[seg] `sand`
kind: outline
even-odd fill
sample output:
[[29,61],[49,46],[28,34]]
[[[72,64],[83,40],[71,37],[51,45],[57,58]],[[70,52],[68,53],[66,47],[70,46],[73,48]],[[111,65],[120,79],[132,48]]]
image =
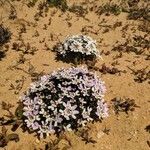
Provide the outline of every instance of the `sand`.
[[[128,41],[130,45],[134,44],[133,38],[135,35],[144,37],[144,39],[150,39],[148,32],[139,31],[138,27],[146,22],[145,20],[128,20],[128,13],[122,11],[118,16],[111,13],[109,15],[103,14],[99,16],[96,12],[97,8],[103,4],[104,4],[108,1],[98,1],[90,0],[85,4],[81,5],[89,10],[88,11],[84,18],[68,11],[64,12],[56,8],[49,8],[48,12],[43,12],[42,16],[35,20],[35,15],[38,11],[38,6],[41,1],[40,0],[32,7],[28,7],[26,0],[15,1],[10,1],[16,11],[17,17],[14,19],[9,19],[11,9],[10,4],[6,1],[0,6],[1,22],[6,28],[7,26],[12,33],[11,40],[2,47],[2,51],[6,51],[6,55],[0,62],[0,102],[4,101],[12,104],[13,106],[12,111],[13,113],[18,105],[19,98],[22,94],[30,85],[32,76],[24,71],[29,71],[29,63],[34,66],[36,72],[46,74],[63,67],[67,68],[73,65],[56,60],[56,53],[52,52],[53,46],[60,41],[63,41],[68,35],[85,34],[90,36],[97,41],[97,47],[101,53],[103,60],[99,59],[95,66],[101,68],[101,65],[105,63],[106,66],[115,67],[124,72],[113,74],[103,74],[97,70],[97,73],[105,82],[107,89],[105,99],[109,107],[109,117],[100,122],[87,124],[90,128],[89,132],[91,137],[97,142],[95,143],[85,143],[80,136],[73,132],[66,132],[65,134],[71,143],[72,145],[63,149],[76,150],[146,150],[150,149],[150,145],[146,142],[150,140],[150,134],[145,131],[145,127],[150,124],[150,92],[149,79],[140,83],[134,81],[136,77],[128,67],[137,70],[145,68],[148,73],[150,66],[150,61],[146,59],[150,51],[149,47],[145,48],[141,46],[138,48],[144,50],[143,54],[137,55],[133,52],[122,52],[122,57],[117,57],[120,53],[116,51],[111,50],[119,44],[123,44]],[[5,148],[0,148],[4,150],[43,150],[45,147],[45,141],[49,141],[57,138],[53,135],[40,141],[38,141],[34,133],[23,132],[21,128],[19,128],[14,132],[19,135],[20,141],[18,142],[11,141]],[[116,115],[113,109],[113,105],[111,100],[116,97],[118,97],[134,99],[136,104],[139,106],[133,111],[128,114],[122,112]],[[13,44],[14,42],[27,45],[28,42],[30,46],[27,54],[23,54],[26,46],[22,46],[19,51],[13,49]],[[23,86],[19,89],[10,89],[12,83],[16,87],[20,79],[24,79]],[[76,4],[80,5],[85,0],[69,0],[68,5]],[[68,141],[64,139],[60,141],[59,146],[60,150],[68,144]],[[22,54],[26,62],[18,64],[17,63],[20,59]],[[0,117],[8,113],[0,108]],[[110,129],[109,133],[107,134],[103,132],[105,128]],[[139,7],[143,3],[148,6],[148,1],[146,2],[139,2]],[[7,125],[8,133],[12,133],[10,126]],[[114,27],[117,21],[122,23],[116,27]],[[31,49],[36,49],[35,53],[32,55]],[[119,1],[113,0],[114,3],[119,4]],[[147,29],[150,25],[149,22],[147,22]],[[88,9],[94,7],[92,11]],[[19,33],[21,28],[23,33]],[[7,50],[6,46],[7,44],[9,47]],[[26,29],[23,29],[24,25]]]

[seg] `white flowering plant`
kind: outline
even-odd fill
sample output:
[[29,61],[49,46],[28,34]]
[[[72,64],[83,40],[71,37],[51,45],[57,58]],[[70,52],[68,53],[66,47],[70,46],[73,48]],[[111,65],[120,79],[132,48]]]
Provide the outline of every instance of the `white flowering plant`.
[[24,122],[27,127],[33,131],[36,131],[38,135],[42,138],[47,136],[52,133],[59,133],[66,130],[70,131],[71,130],[76,130],[78,127],[85,126],[87,122],[92,121],[97,121],[102,119],[108,116],[108,110],[107,105],[104,100],[105,87],[104,82],[99,79],[98,78],[95,73],[89,72],[87,68],[81,67],[72,67],[67,69],[59,69],[56,73],[55,71],[48,75],[42,76],[40,80],[36,82],[31,84],[31,86],[24,94],[21,98],[23,105],[23,110]]
[[96,41],[91,38],[91,37],[84,35],[74,35],[72,36],[68,36],[65,40],[64,42],[60,43],[54,47],[54,52],[55,50],[60,58],[61,56],[61,59],[68,60],[69,58],[70,62],[74,62],[75,58],[78,62],[79,63],[83,61],[90,60],[94,60],[98,57],[100,57],[100,54],[96,47]]

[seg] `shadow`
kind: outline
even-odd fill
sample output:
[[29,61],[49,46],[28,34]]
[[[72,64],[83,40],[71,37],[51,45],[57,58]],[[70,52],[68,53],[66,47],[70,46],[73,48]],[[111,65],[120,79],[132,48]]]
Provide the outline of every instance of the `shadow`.
[[0,46],[1,46],[9,41],[11,37],[11,32],[7,29],[9,28],[5,28],[1,23],[0,25]]
[[5,52],[1,51],[0,52],[0,61],[6,56]]
[[55,60],[57,61],[61,61],[65,63],[70,63],[76,65],[84,64],[88,65],[90,64],[95,65],[96,61],[96,57],[93,53],[93,55],[86,55],[79,52],[71,52],[73,51],[67,52],[65,56],[61,55],[58,51],[58,46],[59,48],[60,44],[59,42],[56,46],[54,46],[52,51],[56,53]]

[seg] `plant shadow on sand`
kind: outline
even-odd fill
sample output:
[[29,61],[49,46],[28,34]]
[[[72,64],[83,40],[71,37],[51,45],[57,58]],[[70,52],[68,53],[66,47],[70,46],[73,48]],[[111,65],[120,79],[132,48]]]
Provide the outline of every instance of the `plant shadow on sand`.
[[84,56],[79,53],[71,52],[70,52],[64,57],[58,54],[56,54],[55,60],[57,61],[61,61],[65,63],[70,63],[76,65],[83,64],[87,64],[92,63],[90,64],[95,65],[96,61],[96,58],[93,56]]

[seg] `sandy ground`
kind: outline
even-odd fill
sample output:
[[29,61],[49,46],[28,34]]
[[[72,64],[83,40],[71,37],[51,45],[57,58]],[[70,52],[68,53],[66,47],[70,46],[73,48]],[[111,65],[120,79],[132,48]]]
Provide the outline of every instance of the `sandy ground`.
[[[122,11],[118,16],[111,13],[109,15],[105,14],[98,15],[96,12],[97,8],[108,1],[97,1],[89,0],[89,2],[82,4],[83,0],[76,1],[72,0],[68,1],[68,5],[77,4],[82,6],[88,9],[88,13],[83,18],[74,13],[68,11],[64,12],[55,8],[50,8],[47,12],[43,11],[42,16],[36,18],[40,1],[36,3],[34,7],[27,7],[27,0],[17,1],[15,0],[10,3],[15,7],[17,17],[14,19],[9,19],[11,9],[10,4],[6,1],[0,6],[1,23],[12,32],[12,36],[10,42],[6,43],[1,49],[6,52],[6,56],[0,61],[0,102],[4,101],[11,103],[15,107],[11,109],[14,111],[21,95],[30,86],[31,80],[31,75],[27,73],[30,67],[34,66],[35,72],[39,73],[43,72],[45,74],[62,67],[69,67],[73,64],[68,64],[55,60],[56,54],[51,51],[53,47],[56,43],[65,39],[67,35],[84,34],[91,36],[93,39],[97,40],[97,48],[100,50],[103,60],[99,59],[95,66],[100,68],[103,63],[109,67],[114,67],[125,72],[118,74],[103,74],[97,71],[97,74],[105,81],[107,89],[105,99],[110,107],[109,112],[109,117],[103,121],[88,125],[90,135],[97,143],[85,143],[80,136],[73,132],[65,133],[71,143],[70,147],[64,149],[75,150],[146,150],[150,149],[150,145],[148,143],[150,140],[150,134],[145,131],[145,127],[150,124],[150,92],[149,79],[139,83],[134,80],[136,77],[128,67],[137,70],[146,68],[147,74],[150,68],[150,61],[147,59],[150,51],[150,45],[145,48],[143,45],[138,46],[138,49],[142,49],[144,52],[138,55],[133,52],[128,53],[124,52],[119,56],[120,52],[112,50],[117,45],[127,42],[131,45],[135,45],[134,36],[141,36],[149,41],[149,29],[150,25],[148,21],[144,20],[128,20],[128,13]],[[45,141],[50,141],[50,139],[57,139],[53,135],[44,140],[38,141],[34,133],[30,134],[27,132],[23,133],[21,128],[19,128],[14,132],[19,135],[20,141],[16,143],[13,141],[8,143],[6,147],[0,149],[11,150],[43,150],[45,146]],[[134,99],[139,108],[135,108],[135,111],[129,112],[129,114],[122,112],[117,115],[114,112],[111,100],[116,97],[118,97]],[[66,139],[60,140],[59,147],[62,150],[64,146],[68,144]],[[24,80],[23,84],[19,90],[16,88],[12,89],[10,88],[12,84],[16,87],[21,81]],[[14,43],[22,44],[21,50],[15,50],[13,47]],[[1,117],[7,112],[0,108],[0,115]],[[138,26],[143,26],[148,31],[140,31]],[[107,134],[102,131],[106,128],[111,130]],[[23,57],[25,61],[22,63],[18,63],[22,58]],[[8,132],[12,132],[9,126],[7,126]],[[148,1],[144,1],[144,5],[148,5]],[[114,3],[119,4],[120,1],[113,1]],[[139,2],[139,7],[143,2]],[[35,50],[34,55],[31,54]],[[25,48],[28,53],[25,53]],[[120,25],[116,25],[117,22]]]

